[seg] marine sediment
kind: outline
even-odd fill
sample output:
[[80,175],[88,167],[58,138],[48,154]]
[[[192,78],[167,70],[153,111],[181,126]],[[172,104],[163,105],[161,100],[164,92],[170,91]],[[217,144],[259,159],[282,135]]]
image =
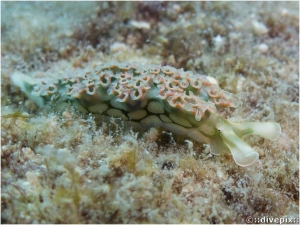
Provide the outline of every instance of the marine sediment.
[[[1,185],[1,223],[213,223],[246,223],[250,217],[262,220],[268,218],[290,218],[292,222],[299,223],[299,36],[299,2],[293,2],[54,2],[1,2]],[[81,113],[69,106],[53,112],[47,105],[40,107],[11,82],[11,76],[16,70],[36,81],[42,79],[59,80],[69,71],[83,70],[89,67],[96,68],[113,61],[122,62],[135,62],[139,64],[169,66],[212,77],[217,80],[220,89],[230,93],[239,103],[239,107],[226,107],[217,110],[219,115],[232,123],[241,123],[248,121],[257,123],[272,121],[281,125],[281,133],[276,141],[270,141],[257,135],[247,135],[243,140],[259,154],[259,160],[247,167],[238,166],[230,154],[216,156],[211,154],[209,145],[198,142],[189,137],[180,135],[163,128],[155,127],[139,132],[113,117],[98,123],[96,113]],[[137,116],[126,111],[126,116]]]

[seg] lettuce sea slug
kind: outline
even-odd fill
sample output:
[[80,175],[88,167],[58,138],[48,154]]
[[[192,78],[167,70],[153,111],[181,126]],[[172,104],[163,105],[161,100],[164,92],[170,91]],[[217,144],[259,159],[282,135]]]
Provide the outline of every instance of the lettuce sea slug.
[[217,112],[218,109],[226,107],[237,107],[238,103],[236,99],[232,97],[230,93],[223,90],[214,82],[212,82],[205,76],[181,69],[176,69],[170,66],[148,65],[143,65],[132,63],[109,63],[95,68],[73,71],[63,77],[57,79],[43,78],[33,79],[19,72],[15,72],[12,76],[12,82],[19,87],[32,100],[41,107],[45,106],[47,102],[51,104],[60,104],[64,102],[68,102],[84,113],[92,113],[121,118],[130,124],[146,128],[154,125],[162,127],[177,134],[184,135],[198,142],[210,144],[211,154],[218,155],[231,152],[236,163],[241,166],[249,166],[259,159],[259,154],[241,139],[246,135],[253,134],[259,135],[270,140],[276,140],[281,132],[280,124],[273,122],[253,122],[233,123],[220,116]]

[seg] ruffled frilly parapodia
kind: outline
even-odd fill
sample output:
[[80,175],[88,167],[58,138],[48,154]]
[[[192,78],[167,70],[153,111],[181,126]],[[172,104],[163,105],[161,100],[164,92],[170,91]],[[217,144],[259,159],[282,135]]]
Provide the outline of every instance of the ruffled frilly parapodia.
[[[221,117],[218,113],[218,109],[226,107],[238,107],[238,101],[228,92],[221,89],[216,82],[212,82],[212,79],[202,75],[169,66],[151,65],[143,65],[136,63],[109,63],[104,65],[93,68],[80,69],[66,73],[64,77],[55,79],[43,78],[33,79],[19,72],[15,72],[12,76],[13,83],[18,86],[36,103],[41,107],[47,104],[59,104],[63,102],[68,102],[84,113],[92,113],[115,117],[131,122],[130,124],[144,127],[155,126],[161,126],[171,131],[188,137],[196,141],[210,144],[211,152],[217,155],[231,151],[233,157],[237,164],[244,166],[254,163],[258,158],[258,154],[240,138],[246,135],[257,134],[271,140],[276,139],[280,132],[280,126],[275,122],[257,123],[244,123],[234,124]],[[262,128],[268,133],[262,132]]]

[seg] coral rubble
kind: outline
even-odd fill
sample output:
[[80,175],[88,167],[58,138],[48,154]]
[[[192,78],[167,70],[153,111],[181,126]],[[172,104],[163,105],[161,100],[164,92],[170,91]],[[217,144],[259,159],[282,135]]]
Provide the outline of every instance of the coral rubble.
[[[294,223],[299,223],[299,8],[299,2],[75,2],[1,2],[1,53],[2,59],[1,68],[1,215],[2,223],[246,223],[248,218],[292,218]],[[23,94],[11,81],[11,75],[15,71],[26,74],[33,80],[44,78],[59,79],[68,71],[90,67],[94,68],[115,60],[119,62],[128,61],[144,64],[160,64],[191,71],[195,74],[205,74],[218,80],[220,89],[232,93],[241,105],[233,111],[229,106],[220,111],[220,115],[234,125],[244,121],[273,121],[280,124],[282,133],[277,140],[272,142],[255,135],[245,136],[245,140],[259,155],[259,160],[248,167],[240,167],[233,163],[231,155],[215,156],[210,153],[209,146],[155,127],[143,132],[113,118],[99,118],[95,115],[81,113],[72,108],[61,107],[56,113],[46,107],[40,108]],[[266,136],[264,129],[254,129]],[[227,129],[225,125],[219,129]]]

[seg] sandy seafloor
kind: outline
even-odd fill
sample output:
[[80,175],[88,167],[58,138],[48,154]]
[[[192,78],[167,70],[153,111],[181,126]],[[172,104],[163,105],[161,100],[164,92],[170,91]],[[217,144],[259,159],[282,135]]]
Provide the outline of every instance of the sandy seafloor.
[[[299,2],[87,2],[1,2],[1,191],[1,223],[249,223],[258,221],[267,223],[268,219],[287,218],[299,224]],[[259,161],[248,167],[241,167],[235,164],[231,155],[215,156],[210,154],[208,146],[194,142],[157,128],[138,133],[125,126],[115,126],[113,121],[100,123],[91,116],[85,117],[76,111],[66,109],[59,113],[39,108],[11,83],[10,76],[16,70],[33,77],[57,77],[69,70],[99,65],[112,60],[169,65],[214,77],[219,81],[221,88],[234,94],[241,104],[237,109],[229,109],[219,112],[226,118],[236,121],[275,121],[281,125],[282,133],[277,141],[270,141],[254,135],[245,138],[246,142],[260,153]]]

